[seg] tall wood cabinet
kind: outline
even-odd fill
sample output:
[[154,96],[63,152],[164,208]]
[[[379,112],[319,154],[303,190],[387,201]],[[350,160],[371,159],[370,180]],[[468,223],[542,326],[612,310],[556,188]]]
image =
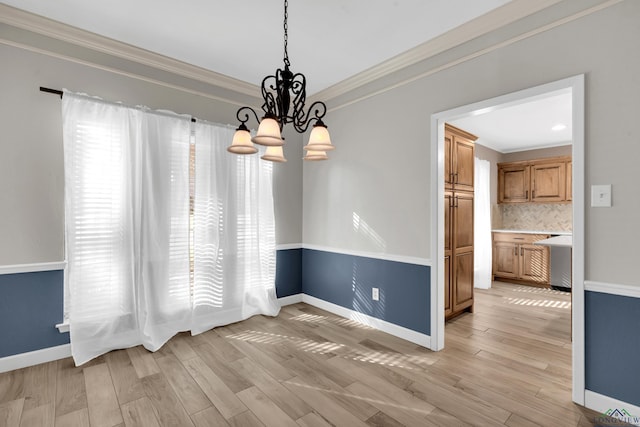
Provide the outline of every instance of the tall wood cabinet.
[[453,126],[445,124],[445,188],[444,217],[445,251],[444,255],[445,281],[445,318],[450,318],[466,310],[473,311],[474,262],[473,232],[474,208],[474,142],[478,137]]

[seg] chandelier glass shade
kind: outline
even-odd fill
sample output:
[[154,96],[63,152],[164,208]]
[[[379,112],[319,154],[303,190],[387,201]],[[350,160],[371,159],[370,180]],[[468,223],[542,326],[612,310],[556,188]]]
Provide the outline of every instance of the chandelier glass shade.
[[[236,114],[237,118],[240,122],[228,151],[237,154],[252,154],[258,151],[254,144],[266,146],[267,150],[261,158],[265,160],[280,162],[285,162],[283,147],[285,142],[281,133],[285,125],[291,124],[298,133],[304,133],[312,126],[308,144],[303,148],[307,151],[304,160],[324,160],[328,158],[326,152],[334,149],[326,126],[322,120],[327,111],[326,105],[320,101],[314,102],[306,109],[306,77],[301,73],[293,73],[290,69],[287,47],[288,43],[288,0],[284,0],[284,68],[276,70],[275,75],[271,75],[264,78],[261,85],[263,117],[259,119],[258,114],[253,108],[247,106],[239,108]],[[253,117],[259,125],[255,136],[251,137],[246,124]]]

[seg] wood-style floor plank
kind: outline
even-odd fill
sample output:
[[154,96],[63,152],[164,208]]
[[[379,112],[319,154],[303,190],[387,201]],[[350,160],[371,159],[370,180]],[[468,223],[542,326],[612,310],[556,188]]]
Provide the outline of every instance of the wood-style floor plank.
[[113,427],[123,422],[111,375],[106,362],[83,369],[84,374],[90,423],[92,427]]
[[167,380],[172,387],[188,413],[191,414],[201,411],[212,405],[210,401],[184,366],[175,356],[167,356],[156,360]]
[[231,390],[211,369],[201,358],[194,358],[185,362],[187,370],[195,380],[208,398],[222,415],[227,419],[246,411],[246,407]]
[[195,414],[191,415],[192,420],[196,427],[220,427],[229,426],[227,421],[214,406],[212,406],[204,410]]
[[130,358],[126,352],[122,351],[114,351],[105,355],[105,359],[109,368],[114,385],[117,397],[120,405],[136,400],[146,396],[142,382],[138,377]]
[[260,366],[248,358],[244,357],[231,364],[235,370],[258,387],[260,390],[274,402],[288,415],[293,419],[298,419],[313,411],[308,405],[285,387]]
[[58,361],[58,365],[56,391],[56,416],[57,418],[63,415],[80,410],[87,407],[87,401],[84,374],[82,370],[76,368],[72,358],[69,357]]
[[56,416],[55,427],[90,427],[89,417],[87,408],[83,408],[60,416]]
[[266,427],[298,427],[295,421],[288,416],[283,410],[256,387],[252,387],[236,394],[240,399],[260,420]]
[[155,414],[161,426],[190,427],[194,426],[187,412],[182,405],[179,399],[175,394],[168,381],[161,373],[152,375],[142,378],[146,393],[153,406]]
[[315,412],[312,412],[300,418],[297,421],[298,424],[303,427],[333,427],[327,421]]
[[0,425],[3,425],[7,427],[18,427],[20,424],[22,414],[24,406],[24,398],[22,398],[0,404]]
[[160,370],[156,363],[152,353],[141,346],[137,346],[131,348],[125,349],[137,374],[138,378],[142,378],[159,373]]
[[57,370],[57,361],[55,361],[25,368],[23,395],[25,399],[24,411],[33,408],[40,407],[49,403],[55,402]]
[[160,425],[156,417],[151,401],[145,396],[141,398],[121,405],[125,426],[128,427],[159,427]]
[[53,403],[48,403],[43,405],[24,410],[21,419],[20,427],[54,427],[54,417],[55,409]]
[[535,425],[580,427],[592,425],[597,414],[571,402],[570,294],[495,282],[492,289],[475,291],[475,312],[464,314],[446,323],[445,349],[437,353],[355,322],[302,303],[284,307],[277,318],[258,316],[192,337],[188,332],[178,334],[154,354],[140,346],[111,352],[76,368],[70,358],[0,374],[0,426],[117,427],[148,426],[156,427],[275,426],[325,427],[330,426],[531,426]]

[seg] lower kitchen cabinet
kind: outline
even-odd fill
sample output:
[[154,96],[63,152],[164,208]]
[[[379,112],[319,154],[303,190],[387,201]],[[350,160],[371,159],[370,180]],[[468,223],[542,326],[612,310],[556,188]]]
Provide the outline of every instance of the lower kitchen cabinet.
[[503,281],[540,286],[550,286],[550,257],[548,247],[535,245],[533,243],[550,237],[550,235],[540,234],[503,233],[493,232],[493,277]]

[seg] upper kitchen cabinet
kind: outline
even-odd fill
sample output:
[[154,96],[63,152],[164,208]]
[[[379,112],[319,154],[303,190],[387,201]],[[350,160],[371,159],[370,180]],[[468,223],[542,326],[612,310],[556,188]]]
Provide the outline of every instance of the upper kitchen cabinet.
[[448,124],[445,124],[445,139],[444,143],[445,157],[444,173],[445,189],[449,190],[470,191],[474,191],[474,142],[478,137]]
[[571,157],[557,157],[555,158],[539,159],[527,161],[504,163],[498,164],[498,203],[542,203],[571,201]]
[[506,163],[502,164],[498,164],[498,203],[524,203],[530,201],[529,195],[530,179],[530,167],[528,163]]
[[566,161],[559,161],[545,162],[541,161],[535,163],[530,166],[531,170],[530,183],[531,181],[531,201],[543,203],[550,202],[559,202],[566,201]]

